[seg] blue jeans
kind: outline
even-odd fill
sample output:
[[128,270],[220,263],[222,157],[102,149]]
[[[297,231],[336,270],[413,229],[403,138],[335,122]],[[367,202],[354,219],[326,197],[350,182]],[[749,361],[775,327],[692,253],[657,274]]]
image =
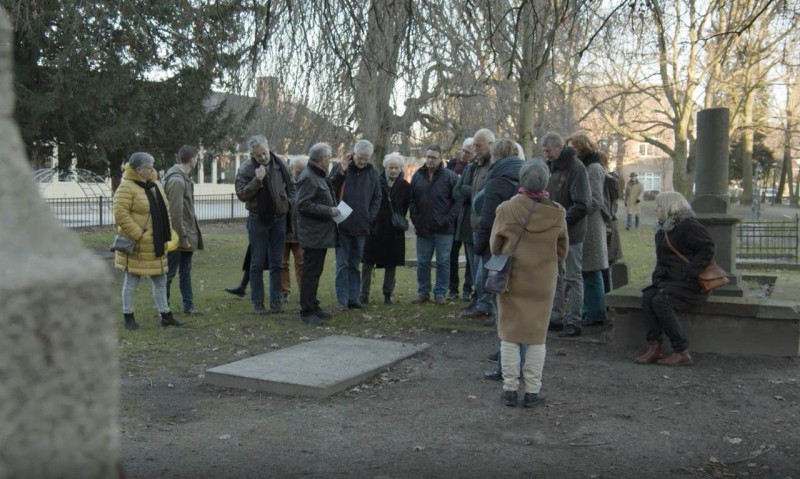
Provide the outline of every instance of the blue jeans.
[[585,323],[602,323],[606,321],[607,317],[604,300],[605,292],[602,271],[597,271],[583,272],[582,274],[584,285],[584,305],[583,310],[585,313]]
[[434,253],[436,254],[436,267],[435,284],[433,290],[434,298],[445,298],[449,283],[450,255],[453,239],[453,234],[438,234],[431,237],[417,237],[416,242],[417,264],[418,297],[429,297],[431,292],[431,279],[430,275],[431,263]]
[[[577,244],[569,245],[568,254],[563,264],[559,264],[559,271],[555,295],[550,319],[551,323],[558,323],[563,321],[564,325],[571,324],[580,329],[581,311],[583,304],[583,294],[582,259],[583,243]],[[569,284],[570,288],[568,296],[568,309],[565,316],[563,315],[565,283]]]
[[171,288],[171,284],[176,274],[179,270],[179,286],[182,298],[183,311],[191,310],[193,306],[193,299],[191,279],[191,274],[193,251],[174,251],[168,253],[167,293],[167,299],[169,303]]
[[466,254],[471,257],[471,261],[469,265],[471,269],[473,281],[473,288],[477,298],[474,308],[484,312],[491,312],[493,309],[494,294],[484,292],[484,286],[486,278],[483,272],[484,270],[481,256],[475,254],[473,243],[464,242]]
[[282,259],[286,230],[286,224],[285,215],[276,218],[274,222],[262,224],[258,217],[250,215],[247,220],[247,226],[251,255],[250,270],[251,300],[254,305],[264,305],[264,283],[263,274],[264,266],[268,264],[269,274],[269,295],[271,304],[280,304],[280,297],[282,281]]
[[637,228],[638,230],[639,224],[639,215],[627,214],[626,223],[626,229],[630,229],[632,225],[632,217],[636,216],[635,217],[635,228]]
[[363,235],[355,235],[339,234],[339,246],[336,250],[335,259],[335,289],[337,300],[340,305],[347,305],[359,302],[361,283],[361,279],[359,267],[363,253],[365,242],[367,237]]

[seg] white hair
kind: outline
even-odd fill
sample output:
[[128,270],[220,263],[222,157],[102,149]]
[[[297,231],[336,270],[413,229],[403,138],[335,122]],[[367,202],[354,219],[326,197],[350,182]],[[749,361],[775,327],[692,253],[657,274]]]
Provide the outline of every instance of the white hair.
[[474,134],[473,139],[480,137],[486,140],[490,144],[494,143],[496,138],[494,133],[488,129],[480,129]]
[[248,149],[251,151],[260,146],[264,147],[265,149],[269,149],[268,139],[262,134],[258,134],[250,137],[247,142]]
[[371,156],[374,150],[373,144],[367,140],[362,139],[355,143],[354,148],[353,146],[353,151],[356,155],[361,152],[367,153]]
[[542,146],[546,146],[563,147],[564,143],[562,136],[557,133],[553,132],[548,132],[542,137],[540,142]]
[[470,137],[463,141],[461,149],[463,150],[472,151],[473,149],[473,139],[474,138]]
[[399,161],[402,170],[404,170],[406,165],[406,161],[404,157],[398,152],[391,152],[384,157],[382,164],[384,169],[388,168],[389,163],[392,161]]
[[328,144],[320,142],[313,145],[310,149],[308,154],[309,158],[309,161],[316,163],[323,158],[332,156],[332,149]]
[[517,142],[515,142],[515,145],[517,149],[517,154],[518,158],[523,160],[525,159],[525,155],[524,150],[521,145]]

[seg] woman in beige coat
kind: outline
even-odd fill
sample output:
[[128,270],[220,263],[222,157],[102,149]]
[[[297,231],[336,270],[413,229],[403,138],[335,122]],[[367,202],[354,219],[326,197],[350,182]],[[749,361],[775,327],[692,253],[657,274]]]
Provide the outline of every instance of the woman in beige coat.
[[166,275],[168,269],[167,244],[171,239],[171,229],[166,196],[160,183],[156,182],[156,174],[154,170],[154,159],[149,153],[137,152],[130,157],[123,174],[123,180],[115,193],[113,203],[113,212],[119,235],[131,238],[136,244],[133,252],[130,256],[118,251],[115,256],[115,267],[125,272],[122,293],[122,306],[126,329],[139,329],[134,316],[134,299],[141,277],[146,276],[150,278],[152,283],[152,295],[161,317],[161,326],[179,326],[183,324],[174,319],[167,302]]
[[518,244],[513,254],[511,274],[507,293],[497,295],[498,317],[498,334],[501,340],[501,359],[503,378],[503,402],[508,406],[516,406],[520,372],[520,357],[524,358],[524,407],[532,407],[538,402],[545,355],[545,342],[556,285],[558,263],[567,256],[568,240],[564,208],[548,199],[547,187],[550,176],[548,166],[540,159],[525,161],[520,171],[520,187],[517,194],[497,208],[490,239],[492,254],[511,254],[518,240]]
[[638,229],[639,225],[639,204],[643,196],[644,191],[644,187],[638,180],[638,175],[632,172],[630,175],[630,180],[626,186],[624,196],[627,216],[626,221],[626,230],[630,230],[632,226],[632,219],[635,218],[635,228]]

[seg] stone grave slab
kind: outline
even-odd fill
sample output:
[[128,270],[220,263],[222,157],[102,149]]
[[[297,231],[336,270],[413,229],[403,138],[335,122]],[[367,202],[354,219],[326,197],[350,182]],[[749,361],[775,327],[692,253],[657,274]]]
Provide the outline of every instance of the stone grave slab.
[[417,345],[398,342],[342,336],[329,336],[315,340],[208,369],[205,375],[205,383],[217,386],[264,391],[273,394],[324,398],[355,385],[396,363],[429,348],[428,344]]

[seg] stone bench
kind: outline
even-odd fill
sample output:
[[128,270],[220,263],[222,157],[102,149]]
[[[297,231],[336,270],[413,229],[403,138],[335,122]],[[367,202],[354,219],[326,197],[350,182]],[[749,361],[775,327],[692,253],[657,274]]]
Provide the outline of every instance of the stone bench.
[[[750,297],[743,298],[727,297],[716,297],[712,295],[706,302],[679,316],[692,352],[737,355],[761,355],[781,357],[797,357],[800,353],[800,305],[790,301]],[[606,304],[614,317],[613,345],[621,349],[642,349],[646,343],[645,337],[646,331],[641,304],[641,287],[628,286],[606,294]],[[669,342],[665,335],[664,345],[669,351]]]

